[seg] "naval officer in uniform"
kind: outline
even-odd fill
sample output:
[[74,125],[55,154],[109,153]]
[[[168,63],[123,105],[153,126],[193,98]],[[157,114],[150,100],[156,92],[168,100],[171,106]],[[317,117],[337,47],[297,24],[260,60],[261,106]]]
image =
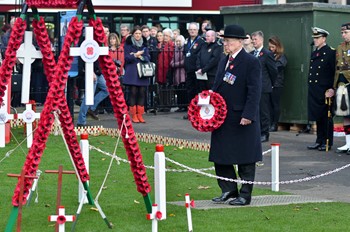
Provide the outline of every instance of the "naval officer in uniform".
[[328,139],[328,149],[330,149],[333,143],[333,123],[332,116],[328,118],[328,112],[330,108],[326,101],[330,100],[334,93],[332,87],[333,87],[335,68],[335,50],[326,44],[327,37],[329,34],[326,30],[313,26],[312,31],[313,42],[316,49],[311,54],[308,81],[308,117],[309,121],[315,121],[317,128],[317,135],[316,142],[313,144],[306,147],[309,149],[317,149],[320,151],[326,151],[327,141]]

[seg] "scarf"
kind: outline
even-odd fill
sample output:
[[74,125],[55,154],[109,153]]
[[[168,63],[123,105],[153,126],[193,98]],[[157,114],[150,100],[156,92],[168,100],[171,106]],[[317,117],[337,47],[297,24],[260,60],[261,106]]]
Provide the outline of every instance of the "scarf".
[[139,41],[135,40],[135,39],[132,35],[131,40],[132,40],[132,44],[136,46],[137,48],[141,48],[143,44],[143,40],[142,36],[141,39]]

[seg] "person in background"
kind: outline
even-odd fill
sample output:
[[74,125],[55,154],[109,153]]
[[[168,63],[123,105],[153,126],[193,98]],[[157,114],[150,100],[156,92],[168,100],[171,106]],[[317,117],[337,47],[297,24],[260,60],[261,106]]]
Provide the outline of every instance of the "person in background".
[[280,115],[280,98],[281,98],[284,81],[284,73],[287,62],[286,56],[284,54],[284,48],[280,40],[277,36],[273,36],[268,39],[269,45],[269,49],[273,54],[276,62],[277,72],[278,70],[277,78],[274,85],[271,96],[272,110],[271,125],[269,131],[273,132],[278,130],[278,123]]
[[201,25],[201,30],[202,34],[200,35],[204,41],[206,38],[206,33],[207,31],[212,29],[211,21],[209,20],[204,20]]
[[149,50],[152,62],[157,63],[157,53],[158,55],[157,48],[157,43],[158,43],[156,38],[151,36],[150,31],[150,29],[147,25],[143,25],[141,28],[142,32],[142,36],[146,38],[147,42],[147,46]]
[[122,46],[121,45],[119,38],[116,33],[110,33],[109,38],[108,36],[109,44],[109,54],[113,60],[117,67],[117,73],[120,79],[124,74],[124,62],[125,64],[124,55],[124,50]]
[[180,30],[178,29],[174,29],[172,30],[173,34],[172,40],[175,42],[175,41],[178,35],[179,37],[180,33]]
[[[99,120],[97,109],[97,108],[102,101],[109,96],[109,94],[108,89],[106,85],[106,81],[102,73],[99,63],[98,59],[97,61],[94,62],[94,71],[93,75],[94,83],[94,93],[95,93],[94,100],[94,104],[90,107],[86,105],[85,96],[80,106],[80,109],[77,122],[77,126],[83,127],[87,126],[86,121],[86,117],[87,115],[91,116],[94,120]],[[80,69],[84,76],[85,74],[85,65],[81,58],[79,58],[79,71]],[[104,27],[105,35],[107,35],[107,31]],[[97,94],[96,92],[97,88],[98,90]],[[107,39],[106,43],[108,41],[108,37]]]
[[157,78],[157,82],[161,85],[163,85],[167,83],[167,73],[169,69],[169,65],[174,55],[174,44],[171,38],[172,38],[172,30],[170,29],[164,29],[163,32],[164,39],[163,42],[158,44],[158,48],[160,51],[158,55],[158,61],[157,65],[158,67]]
[[154,26],[153,25],[150,29],[150,34],[152,37],[156,37],[158,30],[158,28]]
[[127,37],[124,47],[125,67],[125,74],[123,82],[125,85],[129,86],[129,102],[128,100],[130,114],[134,123],[145,123],[143,117],[144,111],[145,113],[144,107],[146,96],[146,87],[149,86],[149,79],[141,79],[138,75],[137,67],[137,63],[142,62],[150,62],[150,56],[148,51],[146,38],[142,37],[141,27],[137,26],[133,29],[131,36]]
[[[262,148],[260,140],[259,107],[261,92],[262,81],[261,74],[261,66],[259,60],[246,52],[243,48],[243,41],[246,37],[244,30],[240,25],[227,25],[223,35],[224,41],[224,46],[227,56],[220,61],[212,90],[222,96],[226,103],[227,111],[226,117],[222,125],[217,129],[212,132],[209,156],[209,161],[214,162],[215,170],[217,176],[233,179],[237,179],[238,174],[241,180],[250,181],[254,182],[255,176],[256,162],[262,161]],[[239,190],[237,183],[229,181],[218,179],[218,184],[223,194],[211,200],[217,203],[223,203],[229,200],[230,205],[240,206],[249,205],[251,201],[253,184],[243,183]],[[237,175],[233,165],[238,165]]]
[[130,27],[126,24],[121,24],[120,27],[121,41],[121,45],[123,48],[127,37],[130,36]]
[[163,42],[158,44],[159,54],[158,52],[157,70],[157,74],[156,81],[159,85],[159,97],[160,111],[166,112],[170,111],[171,100],[169,96],[169,91],[167,90],[167,86],[172,85],[173,78],[173,74],[172,69],[170,66],[170,62],[173,58],[174,54],[174,43],[171,38],[172,38],[172,30],[168,28],[163,30],[163,34],[164,38]]
[[156,37],[158,44],[157,45],[159,49],[159,45],[160,47],[159,43],[160,44],[162,44],[164,40],[164,36],[162,31],[158,31],[156,35]]
[[250,53],[250,52],[254,51],[254,48],[250,34],[246,34],[247,38],[248,39],[244,39],[243,44],[243,46],[246,52]]
[[206,42],[201,48],[198,54],[196,64],[197,69],[196,73],[200,75],[207,74],[207,80],[197,80],[198,84],[198,89],[200,93],[204,90],[210,90],[213,85],[215,77],[217,70],[217,66],[219,62],[222,57],[222,46],[219,45],[216,40],[216,32],[212,30],[208,30],[206,33]]
[[[186,87],[188,95],[188,100],[190,101],[199,93],[198,84],[195,71],[196,72],[197,71],[196,64],[197,60],[197,56],[200,51],[201,47],[205,44],[205,42],[198,34],[199,28],[197,23],[196,22],[192,22],[188,25],[188,29],[189,37],[186,39],[184,47],[185,60],[186,82]],[[183,119],[188,119],[188,115],[187,114],[183,116]]]
[[264,35],[262,31],[257,31],[251,34],[253,45],[255,49],[251,54],[259,59],[262,69],[262,89],[260,103],[260,113],[261,135],[261,142],[267,142],[269,139],[269,130],[271,122],[271,95],[273,86],[275,81],[277,77],[277,69],[275,60],[273,54],[267,49],[263,48],[264,42]]
[[[350,50],[350,23],[345,23],[341,25],[341,34],[343,41],[336,49],[336,69],[333,88],[335,89],[339,87],[340,85],[344,85],[350,83],[350,54],[349,56]],[[343,125],[345,134],[346,144],[342,146],[337,148],[336,153],[345,153],[350,156],[350,115],[343,116]],[[328,91],[329,96],[334,95],[334,91]],[[349,102],[346,106],[349,107]],[[336,96],[337,98],[342,96]]]
[[175,45],[174,58],[171,60],[170,65],[173,70],[174,77],[173,84],[176,90],[177,99],[177,103],[180,107],[174,112],[183,112],[187,111],[187,107],[186,105],[187,101],[187,97],[185,89],[186,72],[185,71],[184,66],[185,57],[183,53],[184,47],[185,39],[182,35],[178,35],[175,40]]
[[317,149],[320,151],[330,150],[333,143],[333,117],[328,118],[328,111],[330,106],[326,103],[326,98],[332,97],[333,89],[332,90],[334,80],[336,53],[334,49],[330,48],[326,43],[327,37],[330,33],[325,30],[314,26],[312,29],[313,34],[312,34],[315,50],[311,53],[310,64],[308,79],[308,121],[316,121],[317,131],[317,135],[316,142],[313,144],[306,147],[309,149]]

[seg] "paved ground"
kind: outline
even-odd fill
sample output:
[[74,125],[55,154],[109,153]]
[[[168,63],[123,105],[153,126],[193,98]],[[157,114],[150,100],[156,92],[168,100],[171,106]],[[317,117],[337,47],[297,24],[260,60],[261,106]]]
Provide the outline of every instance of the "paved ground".
[[[350,163],[350,156],[343,154],[335,154],[335,147],[343,145],[344,137],[335,137],[334,146],[330,152],[311,151],[306,149],[307,144],[312,144],[315,140],[315,135],[311,134],[301,134],[296,137],[296,132],[282,131],[271,133],[269,143],[263,143],[263,151],[268,150],[273,142],[280,143],[280,181],[304,179],[303,178],[316,176],[344,166]],[[350,202],[350,172],[348,167],[335,173],[311,181],[280,185],[280,191],[286,192],[298,195],[302,197],[310,197],[319,199],[335,201]],[[157,113],[157,115],[149,113],[145,116],[146,124],[133,124],[135,131],[159,135],[210,143],[210,133],[204,133],[196,131],[187,120],[182,120],[183,113],[172,113]],[[257,168],[256,181],[271,181],[270,153],[264,156],[264,165]],[[101,125],[106,128],[116,128],[116,122],[113,115],[104,114],[100,116],[100,121],[96,121],[89,119],[88,123],[91,125]],[[263,186],[261,187],[272,188],[269,186]]]

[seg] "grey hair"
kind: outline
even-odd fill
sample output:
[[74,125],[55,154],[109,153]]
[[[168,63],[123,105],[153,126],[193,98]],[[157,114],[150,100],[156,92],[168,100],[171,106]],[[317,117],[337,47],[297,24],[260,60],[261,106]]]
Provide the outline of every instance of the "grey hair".
[[254,36],[259,36],[263,38],[264,38],[264,35],[262,31],[256,31],[251,34],[252,38]]
[[169,33],[171,38],[173,37],[173,33],[171,29],[167,28],[163,30],[163,35],[165,33]]

